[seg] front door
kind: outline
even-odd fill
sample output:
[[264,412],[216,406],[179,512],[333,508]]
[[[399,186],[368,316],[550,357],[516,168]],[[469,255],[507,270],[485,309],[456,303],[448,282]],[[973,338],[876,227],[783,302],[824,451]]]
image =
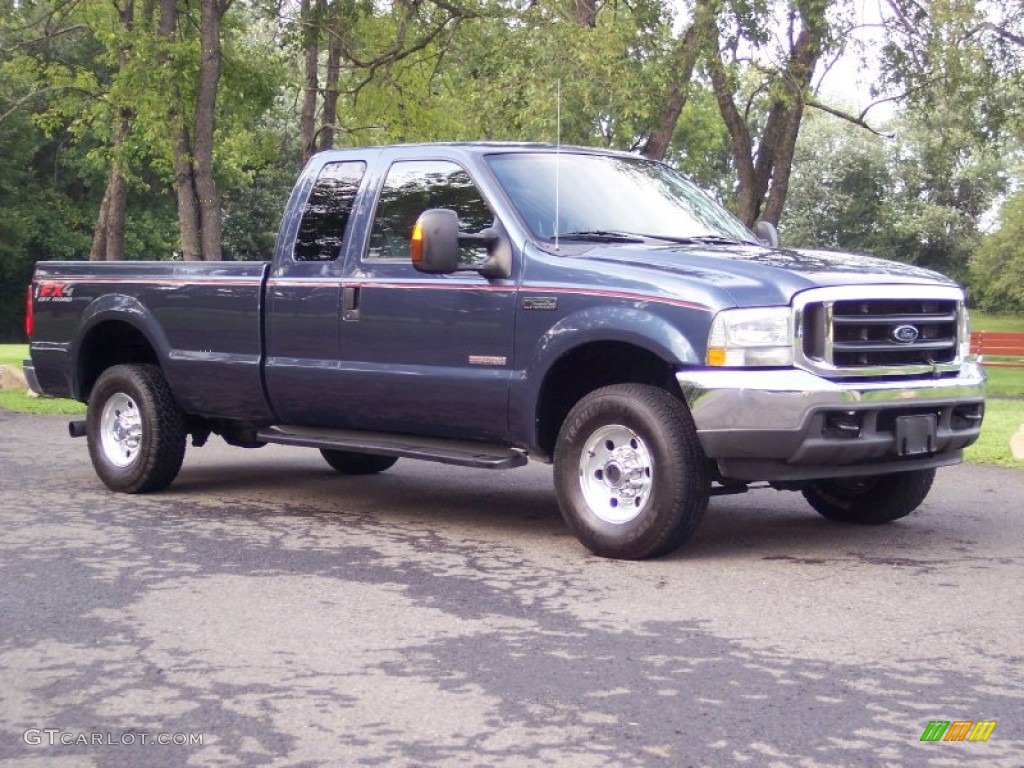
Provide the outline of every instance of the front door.
[[[515,280],[487,280],[472,270],[448,275],[425,275],[411,267],[409,245],[414,222],[428,208],[449,208],[458,212],[461,232],[476,233],[494,224],[494,216],[467,172],[455,162],[436,160],[395,161],[388,169],[379,194],[373,223],[363,251],[353,255],[355,263],[343,286],[340,350],[345,370],[345,400],[349,409],[346,420],[354,428],[424,435],[457,437],[499,442],[508,439],[508,401],[513,349]],[[482,248],[475,244],[462,246],[462,261],[469,263],[482,259]]]

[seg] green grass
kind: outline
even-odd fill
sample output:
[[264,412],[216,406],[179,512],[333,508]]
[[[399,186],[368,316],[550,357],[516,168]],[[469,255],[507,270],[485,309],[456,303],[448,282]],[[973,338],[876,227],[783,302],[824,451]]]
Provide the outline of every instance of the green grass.
[[23,360],[28,356],[28,346],[24,344],[0,344],[0,365],[13,365],[21,368]]
[[1014,314],[994,314],[983,312],[979,310],[970,310],[971,331],[1012,332],[1024,332],[1024,315]]
[[11,390],[0,390],[0,408],[24,413],[77,415],[84,414],[87,406],[75,400],[43,397],[36,398],[28,396],[25,391]]
[[1024,468],[1024,460],[1014,460],[1009,444],[1011,438],[1024,424],[1024,400],[988,400],[981,435],[978,442],[964,451],[967,462],[990,464],[1020,468]]
[[1024,397],[1024,367],[1017,368],[986,366],[985,371],[988,378],[986,391],[989,397]]
[[[29,397],[25,391],[11,390],[0,390],[0,408],[25,413],[71,415],[80,415],[85,413],[85,405],[75,400],[43,397]],[[21,369],[23,360],[28,356],[28,346],[23,344],[0,344],[0,365],[10,365]]]

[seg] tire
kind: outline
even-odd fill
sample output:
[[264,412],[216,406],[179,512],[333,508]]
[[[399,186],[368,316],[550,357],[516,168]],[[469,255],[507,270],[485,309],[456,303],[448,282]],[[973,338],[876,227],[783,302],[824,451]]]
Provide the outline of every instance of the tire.
[[676,550],[694,533],[708,505],[710,482],[706,459],[699,444],[693,420],[685,405],[660,387],[636,384],[623,384],[600,388],[581,399],[568,415],[558,435],[554,459],[555,490],[563,518],[578,540],[595,554],[604,557],[635,560],[659,556]]
[[882,524],[905,517],[915,510],[925,499],[931,488],[935,473],[935,469],[925,469],[877,476],[844,478],[818,481],[812,483],[802,490],[804,497],[816,511],[827,519],[839,522],[869,525]]
[[397,461],[397,457],[337,450],[321,449],[320,453],[329,465],[341,474],[350,475],[363,475],[379,473],[392,467]]
[[90,456],[96,473],[105,485],[112,490],[125,493],[142,493],[162,490],[172,482],[180,470],[184,457],[187,432],[185,416],[177,404],[159,366],[141,365],[116,365],[104,371],[94,386],[89,399],[87,418],[87,437]]

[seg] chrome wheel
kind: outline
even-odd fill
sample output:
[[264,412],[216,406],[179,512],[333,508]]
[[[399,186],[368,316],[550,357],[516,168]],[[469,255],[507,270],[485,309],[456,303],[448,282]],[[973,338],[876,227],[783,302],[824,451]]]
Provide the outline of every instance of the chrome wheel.
[[137,460],[143,432],[142,421],[138,406],[132,398],[124,393],[119,392],[112,395],[105,403],[101,415],[99,424],[102,450],[106,459],[113,465],[122,468],[129,466]]
[[692,535],[707,507],[710,484],[708,462],[701,449],[693,421],[684,403],[669,391],[650,384],[612,384],[585,395],[572,408],[561,425],[554,452],[555,489],[564,520],[581,542],[599,556],[636,560],[671,553]]
[[580,455],[579,476],[582,492],[588,506],[599,519],[612,524],[623,524],[635,519],[643,512],[651,497],[653,470],[653,457],[642,439],[632,430],[617,423],[598,428],[586,442]]

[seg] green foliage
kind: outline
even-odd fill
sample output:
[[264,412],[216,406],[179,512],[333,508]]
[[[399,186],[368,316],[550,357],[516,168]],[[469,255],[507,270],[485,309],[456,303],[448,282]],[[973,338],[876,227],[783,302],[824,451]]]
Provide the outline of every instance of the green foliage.
[[[640,2],[633,6],[605,6],[599,11],[595,28],[581,27],[559,16],[559,7],[550,3],[536,3],[517,13],[497,5],[481,7],[480,16],[463,20],[414,55],[379,67],[375,78],[366,83],[366,72],[351,70],[346,85],[353,93],[352,108],[341,117],[346,143],[467,139],[557,141],[561,114],[561,140],[568,144],[601,145],[626,149],[635,147],[657,112],[663,76],[658,67],[668,54],[671,30],[664,9],[656,3]],[[369,52],[386,48],[396,35],[398,5],[390,12],[363,18],[352,35]],[[419,33],[425,36],[436,22],[429,14],[417,20]]]
[[797,144],[787,206],[779,229],[786,245],[873,252],[880,249],[884,236],[886,197],[894,181],[888,168],[884,140],[868,131],[853,129],[829,115],[814,113],[806,118]]
[[974,299],[981,308],[991,311],[1024,313],[1024,190],[1011,197],[1002,207],[999,228],[984,239],[975,254],[970,266],[970,285]]
[[[297,170],[297,131],[305,46],[316,39],[323,55],[334,19],[343,51],[336,142],[342,146],[404,141],[504,139],[552,141],[636,150],[658,123],[678,56],[677,43],[696,9],[693,0],[672,4],[659,0],[598,4],[594,27],[579,25],[573,0],[458,0],[382,3],[365,0],[322,0],[305,21],[298,18],[298,3],[233,2],[224,20],[214,168],[223,203],[225,258],[268,259],[282,207]],[[905,109],[892,140],[884,140],[831,117],[805,115],[782,226],[786,243],[869,251],[938,269],[970,283],[982,306],[1020,308],[1021,204],[1013,199],[1004,207],[999,230],[984,239],[980,230],[994,201],[1021,180],[1009,169],[1024,147],[1024,47],[1015,44],[1024,16],[1017,4],[959,0],[893,0],[883,6],[888,29],[878,93],[901,96]],[[0,19],[0,292],[0,338],[20,338],[23,287],[36,259],[85,258],[106,181],[116,161],[129,184],[125,258],[171,258],[179,248],[172,183],[173,111],[189,122],[196,95],[199,55],[197,4],[183,4],[173,40],[156,33],[158,3],[135,3],[135,23],[129,30],[119,21],[117,4],[97,0],[37,0],[7,5]],[[839,31],[858,16],[851,0],[717,0],[710,5],[734,97],[759,153],[764,145],[763,129],[771,106],[812,97],[808,90],[784,73],[792,43],[807,23],[827,55],[845,44]],[[728,204],[736,192],[731,143],[709,83],[707,56],[699,62],[667,159]],[[119,148],[113,138],[123,117],[132,129]],[[1013,33],[1002,37],[989,22]]]
[[806,121],[797,146],[789,197],[781,228],[787,243],[862,251],[934,269],[965,283],[970,259],[982,239],[980,222],[1007,182],[1004,160],[993,146],[975,143],[969,131],[961,130],[953,116],[941,116],[927,122],[901,120],[895,124],[896,134],[887,139],[853,128],[829,115],[813,115]]

